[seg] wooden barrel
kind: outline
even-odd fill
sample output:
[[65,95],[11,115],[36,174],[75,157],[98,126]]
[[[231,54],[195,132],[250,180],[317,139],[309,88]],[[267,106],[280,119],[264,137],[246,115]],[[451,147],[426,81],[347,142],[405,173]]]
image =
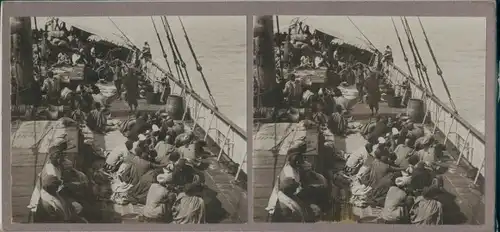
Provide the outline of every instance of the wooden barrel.
[[185,110],[184,107],[184,101],[183,97],[176,95],[171,95],[169,96],[168,96],[165,108],[166,111],[170,116],[173,120],[182,120],[183,115]]
[[401,106],[402,96],[395,96],[393,97],[391,102],[389,102],[389,107],[398,108]]
[[422,122],[425,113],[424,110],[424,104],[423,100],[413,98],[409,100],[407,110],[407,114],[413,122],[418,122],[418,123]]
[[151,92],[146,92],[146,100],[148,104],[158,104],[159,102],[159,97],[157,93]]

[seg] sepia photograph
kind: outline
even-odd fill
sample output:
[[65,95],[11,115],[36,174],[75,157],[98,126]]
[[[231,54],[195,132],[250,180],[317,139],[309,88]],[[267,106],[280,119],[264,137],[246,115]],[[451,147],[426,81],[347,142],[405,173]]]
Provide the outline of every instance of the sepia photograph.
[[179,16],[111,17],[10,17],[11,133],[11,181],[12,223],[169,223],[173,224],[246,223],[248,219],[247,192],[247,145],[246,118],[247,60],[246,16]]
[[485,223],[485,141],[486,17],[322,16],[254,16],[253,35],[253,148],[252,155],[253,217],[255,223],[354,223],[428,225],[481,225]]

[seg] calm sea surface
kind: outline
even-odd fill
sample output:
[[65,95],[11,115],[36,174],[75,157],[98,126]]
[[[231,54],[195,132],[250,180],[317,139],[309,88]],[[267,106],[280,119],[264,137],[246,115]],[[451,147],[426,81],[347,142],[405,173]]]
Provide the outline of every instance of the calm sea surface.
[[[480,131],[484,131],[485,103],[485,68],[486,36],[485,31],[486,21],[482,18],[469,18],[425,17],[421,19],[429,38],[431,44],[450,90],[451,94],[460,114]],[[183,16],[182,19],[201,64],[210,87],[221,111],[244,129],[246,127],[246,17],[226,16]],[[392,47],[396,64],[407,71],[399,43],[390,17],[350,17],[374,45],[381,50],[388,44]],[[113,20],[128,37],[140,48],[145,41],[150,42],[154,59],[166,69],[166,63],[163,59],[158,41],[150,17],[112,17]],[[301,16],[307,24],[333,34],[339,34],[349,40],[357,40],[360,44],[363,37],[346,16]],[[427,67],[435,93],[444,103],[449,103],[448,99],[431,57],[420,26],[416,18],[408,18],[411,28],[424,63]],[[181,52],[187,64],[194,87],[201,95],[208,99],[206,90],[196,69],[177,16],[168,18]],[[60,17],[64,21],[94,30],[97,34],[116,38],[120,33],[107,17]],[[408,57],[412,63],[413,59],[399,17],[394,17],[395,22]],[[171,65],[173,64],[167,40],[159,17],[153,17],[167,50]],[[290,16],[280,16],[280,29],[285,28],[294,17]],[[39,25],[43,25],[46,19],[38,18]]]
[[[451,95],[459,113],[468,121],[480,131],[484,133],[485,121],[485,72],[486,50],[486,22],[485,18],[429,17],[422,17],[421,20],[443,73],[444,78],[450,90]],[[396,64],[405,71],[408,72],[406,64],[403,59],[402,51],[390,17],[353,17],[351,19],[356,25],[377,48],[382,51],[386,45],[391,46]],[[329,33],[342,35],[348,40],[358,41],[361,45],[364,38],[356,27],[344,16],[300,16],[306,24]],[[408,17],[408,21],[424,64],[428,67],[429,78],[435,93],[443,102],[449,105],[449,101],[440,78],[436,73],[436,68],[430,54],[418,19],[414,17]],[[393,17],[395,24],[403,43],[404,49],[413,68],[412,72],[416,75],[413,59],[401,21],[399,17]],[[281,30],[288,25],[295,16],[279,16]]]
[[[212,93],[221,112],[246,131],[246,20],[246,16],[180,16],[185,27],[197,57],[200,63]],[[161,66],[167,70],[167,65],[162,55],[161,48],[150,17],[110,17],[136,46],[142,47],[145,41],[149,42],[154,60]],[[193,88],[203,97],[208,100],[208,93],[196,68],[194,60],[189,49],[178,17],[167,17],[181,54],[187,66]],[[123,41],[116,35],[122,35],[119,31],[107,17],[60,17],[61,20],[73,25],[81,27],[104,37],[108,37],[119,42]],[[165,47],[171,67],[175,75],[173,58],[160,17],[153,17],[164,47]],[[36,18],[39,26],[45,24],[47,18]]]

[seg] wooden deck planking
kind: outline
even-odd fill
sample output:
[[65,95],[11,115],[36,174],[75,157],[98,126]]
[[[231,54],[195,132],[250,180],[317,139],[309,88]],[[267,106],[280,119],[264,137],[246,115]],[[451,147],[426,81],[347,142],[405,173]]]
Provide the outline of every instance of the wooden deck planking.
[[[40,152],[37,159],[29,147],[35,142],[34,137],[25,137],[30,136],[31,131],[26,131],[18,132],[23,124],[22,122],[13,122],[11,129],[11,139],[17,138],[20,141],[11,142],[15,147],[11,148],[11,182],[12,218],[12,222],[17,223],[28,222],[29,211],[28,207],[34,188],[33,184],[37,176],[41,171],[48,157],[45,151],[51,138],[45,137],[39,147]],[[45,121],[38,121],[37,130],[37,134],[40,138],[48,128],[51,122]],[[76,128],[69,128],[64,130],[69,134],[69,138],[74,140],[78,137]],[[70,149],[70,154],[75,155],[76,148],[74,149]],[[63,129],[55,129],[57,133],[61,132]],[[32,140],[30,141],[22,140],[25,138]]]
[[[318,128],[315,127],[304,130],[298,130],[298,123],[280,123],[276,124],[260,124],[254,126],[254,150],[252,156],[253,180],[253,185],[254,191],[253,195],[254,201],[254,213],[253,217],[255,222],[265,222],[267,218],[267,212],[264,208],[267,206],[268,200],[273,188],[275,179],[279,174],[286,161],[286,152],[293,142],[300,137],[305,136],[308,147],[307,151],[305,155],[315,166],[319,166],[320,162],[315,162],[318,157]],[[277,143],[276,156],[271,150]]]

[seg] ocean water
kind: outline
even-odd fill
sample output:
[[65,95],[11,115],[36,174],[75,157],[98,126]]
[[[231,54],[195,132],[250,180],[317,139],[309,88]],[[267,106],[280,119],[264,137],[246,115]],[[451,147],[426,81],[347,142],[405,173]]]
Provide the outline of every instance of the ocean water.
[[[459,113],[463,117],[484,134],[485,122],[485,77],[486,47],[486,18],[472,17],[420,17],[439,65],[443,72],[443,76],[449,88],[453,100]],[[408,69],[404,61],[402,51],[392,22],[391,17],[377,16],[372,17],[360,16],[351,16],[350,18],[360,30],[356,28],[346,16],[300,16],[301,20],[313,28],[322,30],[333,35],[340,34],[347,41],[351,40],[363,44],[362,40],[366,41],[360,31],[382,52],[388,44],[392,48],[395,64],[408,73]],[[430,81],[437,97],[449,105],[449,101],[440,77],[436,73],[436,68],[432,59],[417,17],[408,17],[407,19],[418,49],[424,63],[427,67]],[[413,58],[404,29],[401,22],[400,17],[393,17],[397,29],[400,36],[414,76],[416,74]],[[296,16],[280,16],[279,19],[281,32],[287,27]]]
[[[220,111],[242,128],[246,130],[246,51],[246,16],[180,16],[197,57],[203,68],[203,72]],[[111,17],[112,21],[107,17],[58,17],[69,25],[75,25],[117,42],[124,42],[120,37],[121,33],[113,23],[114,22],[135,45],[141,48],[146,40],[149,43],[152,51],[153,59],[166,70],[168,70],[166,62],[163,57],[151,17]],[[187,44],[178,16],[167,17],[180,52],[186,64],[192,85],[195,91],[203,97],[208,100],[208,94],[199,73],[196,69],[195,62]],[[160,17],[152,17],[155,23],[168,57],[172,70],[176,76],[172,54]],[[37,23],[39,27],[45,24],[48,18],[37,18]]]

